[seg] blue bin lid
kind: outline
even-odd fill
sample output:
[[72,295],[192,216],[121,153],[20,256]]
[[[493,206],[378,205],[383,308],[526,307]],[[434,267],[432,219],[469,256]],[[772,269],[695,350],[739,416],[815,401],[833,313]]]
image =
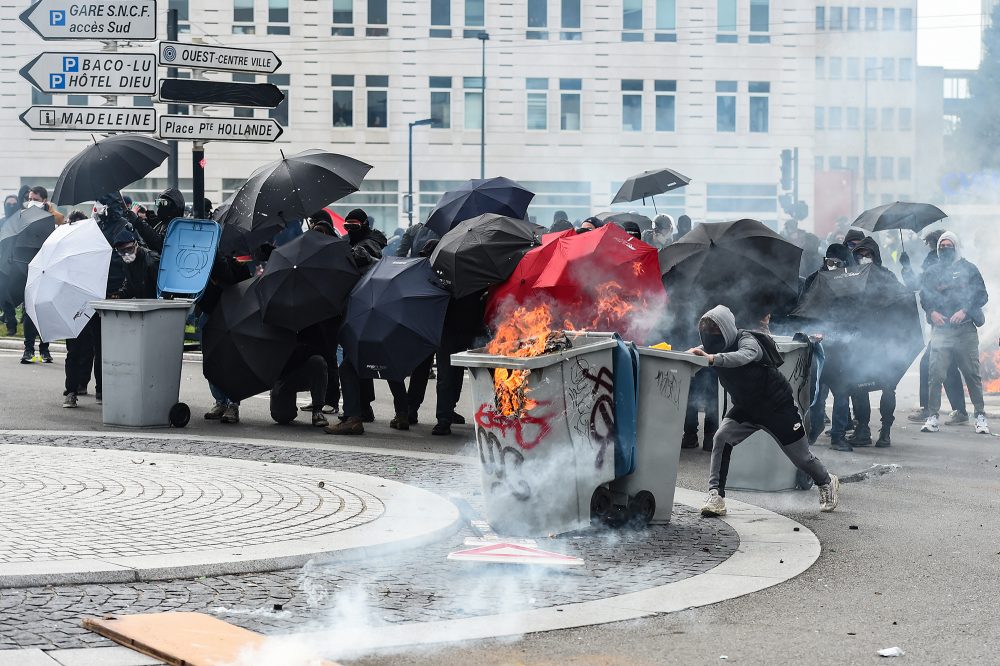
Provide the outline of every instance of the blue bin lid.
[[157,283],[158,294],[167,293],[178,295],[190,295],[195,298],[199,297],[207,285],[216,255],[221,229],[217,222],[211,220],[176,218],[169,223],[160,260]]

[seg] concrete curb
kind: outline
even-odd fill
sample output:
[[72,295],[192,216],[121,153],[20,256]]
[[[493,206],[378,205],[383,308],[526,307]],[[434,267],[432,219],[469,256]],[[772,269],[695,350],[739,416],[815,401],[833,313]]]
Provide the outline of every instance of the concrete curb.
[[[24,343],[22,338],[12,337],[0,337],[0,351],[15,351],[22,352],[24,348]],[[49,348],[51,353],[58,355],[65,355],[66,351],[66,347],[64,343],[56,342],[51,342]],[[185,352],[183,355],[183,360],[188,361],[196,361],[200,362],[203,355],[199,352]]]

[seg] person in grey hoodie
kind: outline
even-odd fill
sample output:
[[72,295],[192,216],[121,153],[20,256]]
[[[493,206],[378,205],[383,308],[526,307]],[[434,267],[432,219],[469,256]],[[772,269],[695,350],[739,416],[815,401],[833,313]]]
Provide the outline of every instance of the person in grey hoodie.
[[726,414],[714,437],[709,484],[709,493],[701,512],[704,517],[726,515],[725,488],[732,449],[758,430],[768,432],[780,445],[782,451],[796,467],[810,476],[819,488],[821,511],[832,512],[839,503],[839,479],[828,472],[820,460],[811,453],[805,429],[794,401],[791,385],[777,370],[780,358],[772,340],[766,334],[737,329],[733,313],[726,306],[718,305],[704,314],[699,323],[699,332],[703,344],[687,351],[706,358],[710,366],[715,368],[720,382],[732,399],[733,406]]

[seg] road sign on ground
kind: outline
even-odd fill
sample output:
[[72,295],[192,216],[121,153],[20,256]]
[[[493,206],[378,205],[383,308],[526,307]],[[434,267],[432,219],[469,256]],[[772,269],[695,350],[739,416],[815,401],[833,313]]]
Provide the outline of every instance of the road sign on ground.
[[43,52],[20,70],[20,74],[36,88],[47,93],[121,95],[156,95],[156,62],[154,54],[116,53],[85,53]]
[[21,21],[45,40],[116,40],[153,41],[157,39],[156,22],[156,0],[89,0],[78,2],[71,0],[38,0],[20,15]]
[[156,112],[154,108],[57,106],[31,106],[19,116],[20,120],[30,128],[37,131],[73,131],[106,132],[127,132],[156,133]]
[[263,142],[272,142],[282,135],[283,129],[275,119],[233,118],[225,118],[201,116],[162,115],[159,120],[159,135],[162,139],[185,140]]
[[273,73],[283,64],[276,54],[270,51],[216,46],[168,41],[160,41],[159,46],[159,64],[164,66],[179,67],[235,72],[260,73]]
[[502,541],[492,544],[455,552],[449,554],[447,559],[457,561],[483,562],[517,564],[535,564],[547,566],[582,566],[585,560],[575,557],[509,542]]
[[262,107],[274,108],[284,100],[284,94],[277,86],[270,84],[219,82],[214,81],[194,79],[161,79],[159,87],[160,101],[201,105],[212,105]]

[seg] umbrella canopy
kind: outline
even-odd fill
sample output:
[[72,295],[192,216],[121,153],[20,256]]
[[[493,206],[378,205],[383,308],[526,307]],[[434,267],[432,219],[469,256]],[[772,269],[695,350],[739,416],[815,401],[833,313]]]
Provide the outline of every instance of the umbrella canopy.
[[224,217],[224,223],[235,225],[245,231],[250,247],[256,247],[278,232],[287,220],[303,219],[331,203],[357,191],[371,166],[348,156],[312,149],[268,164],[257,170],[236,193]]
[[851,226],[873,232],[894,229],[907,229],[917,232],[927,226],[947,217],[945,213],[932,204],[901,202],[896,202],[876,207],[864,212],[853,222]]
[[690,182],[689,178],[677,172],[667,168],[648,170],[630,177],[625,181],[612,201],[612,204],[639,200],[686,186]]
[[146,176],[163,162],[170,153],[167,144],[142,135],[132,134],[120,134],[107,137],[88,146],[67,163],[58,179],[53,192],[52,201],[60,205],[73,205],[86,201],[96,200],[105,193],[117,191]]
[[551,233],[542,235],[542,244],[529,250],[520,261],[509,278],[500,284],[490,287],[485,310],[485,320],[493,324],[498,317],[506,317],[514,306],[525,304],[534,294],[534,282],[554,255],[558,247],[556,241],[562,238],[577,236],[575,229],[568,229],[561,232]]
[[431,265],[449,283],[456,298],[467,296],[504,281],[512,274],[520,260],[531,247],[538,245],[544,228],[522,220],[491,214],[485,214],[464,221],[443,236],[431,256]]
[[37,328],[42,339],[46,341],[75,338],[95,314],[90,302],[105,298],[112,249],[95,221],[88,219],[73,223],[63,224],[53,231],[29,265],[27,283],[25,289],[25,309]]
[[351,294],[341,333],[341,340],[346,356],[361,376],[388,379],[402,379],[410,375],[417,366],[440,346],[445,314],[451,297],[434,272],[428,259],[387,257],[379,261],[358,283]]
[[653,224],[649,217],[635,212],[603,212],[594,216],[605,223],[613,223],[620,226],[627,222],[635,222],[639,227],[643,231],[651,229]]
[[5,302],[20,303],[24,295],[29,263],[55,228],[54,218],[49,212],[37,207],[30,207],[19,211],[0,222],[0,296]]
[[659,255],[664,284],[672,303],[687,303],[691,311],[683,316],[682,326],[693,330],[699,317],[710,307],[719,304],[728,306],[734,313],[740,326],[755,324],[766,314],[778,311],[797,299],[799,288],[799,268],[802,249],[782,237],[759,221],[743,219],[731,222],[700,224],[679,240],[661,250]]
[[820,322],[828,322],[854,318],[859,314],[858,310],[865,297],[871,272],[869,264],[849,271],[845,268],[834,270],[823,270],[817,271],[790,316]]
[[282,372],[296,345],[296,334],[291,330],[264,324],[255,290],[260,277],[256,276],[226,288],[202,331],[203,355],[203,372],[208,381],[218,386],[232,400],[242,400],[271,388]]
[[267,324],[299,331],[314,324],[342,314],[346,306],[348,296],[362,274],[352,259],[351,247],[348,240],[311,231],[274,250],[255,290],[260,302],[263,320]]
[[518,183],[503,177],[486,179],[475,179],[467,181],[456,189],[445,193],[427,219],[426,226],[442,236],[462,222],[487,213],[504,216],[520,220],[526,219],[528,206],[535,195]]

